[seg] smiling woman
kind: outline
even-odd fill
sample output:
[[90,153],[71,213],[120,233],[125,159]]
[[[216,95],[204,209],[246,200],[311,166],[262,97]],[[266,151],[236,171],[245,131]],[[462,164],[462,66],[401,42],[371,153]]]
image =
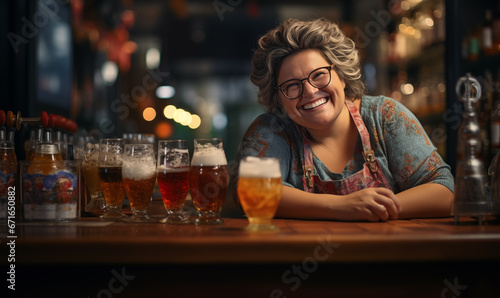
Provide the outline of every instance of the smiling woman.
[[[305,21],[290,19],[262,37],[252,60],[251,80],[259,89],[258,100],[269,112],[258,117],[249,127],[243,139],[238,156],[238,160],[246,156],[279,157],[282,176],[283,192],[277,216],[282,217],[317,219],[383,221],[396,218],[450,216],[453,193],[453,179],[448,165],[444,163],[414,115],[396,100],[382,96],[366,96],[362,80],[359,57],[353,41],[346,37],[336,24],[324,19]],[[232,178],[237,182],[238,176],[235,171]]]

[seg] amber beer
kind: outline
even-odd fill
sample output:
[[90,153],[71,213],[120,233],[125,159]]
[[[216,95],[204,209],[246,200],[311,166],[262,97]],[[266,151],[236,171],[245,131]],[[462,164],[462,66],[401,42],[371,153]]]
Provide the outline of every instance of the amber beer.
[[85,184],[91,196],[95,196],[95,194],[102,191],[99,178],[97,161],[93,162],[82,162],[81,169],[83,176],[85,180]]
[[220,216],[221,210],[224,203],[229,181],[227,162],[223,148],[221,139],[195,139],[194,143],[195,147],[191,163],[190,180],[190,186],[193,204],[199,213],[195,223],[199,224],[215,224],[224,223]]
[[178,210],[182,209],[189,189],[189,167],[173,168],[168,168],[164,166],[160,166],[158,169],[158,184],[161,192],[164,205],[167,210]]
[[121,206],[125,197],[125,193],[122,180],[122,167],[98,167],[98,172],[100,183],[104,196],[107,206]]
[[240,204],[249,221],[249,225],[246,230],[271,230],[278,228],[270,223],[278,208],[281,197],[282,186],[281,175],[279,164],[279,160],[275,158],[246,157],[240,161],[238,185],[237,186],[237,192]]
[[237,190],[240,203],[245,213],[248,217],[250,222],[261,222],[273,218],[280,203],[282,182],[280,177],[275,178],[265,177],[239,177]]
[[122,175],[123,183],[133,214],[128,220],[135,222],[143,222],[151,220],[147,213],[147,210],[150,204],[156,180],[156,162],[154,154],[154,148],[152,144],[126,144],[124,147],[124,153],[122,167]]
[[150,177],[143,179],[138,179],[123,177],[123,185],[125,189],[129,202],[132,209],[141,210],[147,209],[150,203],[152,194],[156,180],[156,178],[154,175]]
[[127,144],[125,147],[125,154],[122,167],[122,175],[123,183],[132,211],[145,211],[148,207],[150,203],[156,179],[156,170],[153,147],[152,145],[144,144]]
[[200,211],[211,211],[220,213],[223,205],[228,187],[229,177],[227,165],[205,165],[199,165],[191,166],[191,172],[190,176],[192,197],[195,208]]

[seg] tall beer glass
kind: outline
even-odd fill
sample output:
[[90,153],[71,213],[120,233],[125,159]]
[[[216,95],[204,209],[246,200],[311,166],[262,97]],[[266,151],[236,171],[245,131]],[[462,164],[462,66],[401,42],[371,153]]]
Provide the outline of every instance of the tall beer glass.
[[190,181],[190,187],[193,204],[197,211],[198,217],[195,221],[196,224],[218,224],[223,222],[220,216],[221,210],[224,203],[229,181],[229,177],[226,157],[223,148],[223,144],[221,139],[213,138],[215,139],[195,139],[193,157],[191,162]]
[[126,217],[121,210],[125,196],[122,179],[122,167],[124,144],[124,139],[120,138],[116,138],[112,139],[100,139],[99,150],[98,172],[101,188],[102,188],[107,207],[105,214],[101,215],[101,219],[110,220],[119,220]]
[[191,222],[181,213],[189,190],[189,173],[190,167],[189,153],[186,140],[165,140],[158,142],[158,161],[157,165],[158,179],[158,184],[161,192],[163,203],[168,215],[162,222],[172,224],[186,224]]
[[153,144],[125,144],[122,168],[122,177],[123,185],[133,213],[133,216],[129,218],[129,221],[138,222],[146,222],[151,220],[147,213],[147,210],[150,204],[156,180],[156,164]]
[[240,162],[237,190],[238,197],[243,210],[249,220],[249,224],[246,229],[250,231],[270,231],[279,229],[274,225],[271,222],[275,214],[281,198],[282,184],[279,162],[277,158],[244,157]]
[[85,149],[83,149],[83,156],[81,165],[81,169],[83,176],[85,180],[85,185],[87,190],[90,197],[90,201],[85,205],[85,211],[89,212],[96,215],[100,215],[104,213],[106,208],[106,205],[101,186],[98,171],[99,148],[99,144],[93,144],[89,142],[85,145]]

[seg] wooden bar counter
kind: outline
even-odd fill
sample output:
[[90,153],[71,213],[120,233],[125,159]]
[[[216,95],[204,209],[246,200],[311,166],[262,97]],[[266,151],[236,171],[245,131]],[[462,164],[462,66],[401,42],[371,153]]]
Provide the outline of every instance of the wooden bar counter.
[[[406,261],[500,260],[500,225],[484,224],[480,226],[475,221],[468,219],[455,225],[452,218],[433,219],[396,220],[385,222],[341,222],[274,219],[274,223],[280,228],[279,232],[265,233],[246,232],[244,228],[248,223],[247,219],[226,218],[224,224],[209,226],[185,225],[169,225],[157,223],[123,223],[104,222],[92,219],[68,223],[24,223],[18,226],[18,262],[31,263],[86,263],[90,262],[107,263],[123,262],[134,263],[231,263],[254,262],[264,263],[287,262],[300,262],[305,258],[312,255],[317,247],[332,247],[324,250],[330,252],[328,258],[324,257],[325,262],[339,263],[356,261],[379,262]],[[147,248],[148,253],[139,253]],[[134,258],[130,257],[130,252],[134,252]]]
[[29,294],[38,293],[39,287],[53,296],[72,297],[134,297],[148,295],[155,297],[191,297],[198,295],[209,297],[457,297],[496,297],[500,294],[500,225],[498,221],[487,221],[480,225],[473,219],[467,218],[454,225],[453,218],[398,220],[383,222],[342,222],[275,219],[274,223],[281,229],[276,233],[250,233],[243,229],[249,223],[244,218],[224,218],[224,224],[211,226],[181,225],[169,225],[158,223],[103,222],[96,219],[87,219],[66,223],[18,223],[15,256],[17,288]]

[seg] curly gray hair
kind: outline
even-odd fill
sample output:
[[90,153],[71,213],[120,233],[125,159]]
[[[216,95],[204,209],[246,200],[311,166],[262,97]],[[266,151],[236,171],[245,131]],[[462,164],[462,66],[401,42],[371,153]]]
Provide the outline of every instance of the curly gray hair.
[[361,98],[366,90],[362,81],[360,59],[354,42],[342,32],[338,25],[324,18],[310,21],[303,21],[295,19],[289,19],[276,28],[267,33],[259,39],[258,48],[255,52],[252,59],[252,71],[250,75],[251,81],[259,88],[258,101],[269,111],[280,114],[285,114],[279,100],[277,87],[277,78],[283,59],[288,56],[306,49],[319,49],[326,59],[332,64],[340,79],[345,82],[345,97],[351,99]]

